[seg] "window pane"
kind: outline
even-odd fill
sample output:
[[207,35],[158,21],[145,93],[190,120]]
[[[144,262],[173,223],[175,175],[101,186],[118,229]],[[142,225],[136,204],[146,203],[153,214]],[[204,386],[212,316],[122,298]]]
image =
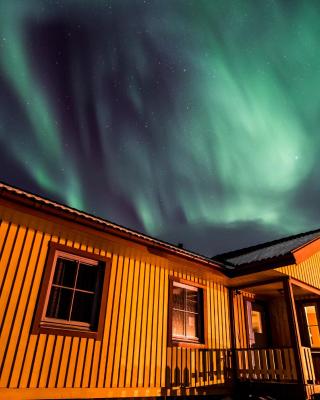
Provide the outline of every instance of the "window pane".
[[173,286],[173,308],[178,308],[176,309],[184,310],[184,293],[185,289],[178,287]]
[[65,259],[59,257],[57,260],[54,277],[53,279],[53,283],[58,285],[70,287],[74,287],[74,285],[76,274],[77,267],[77,263],[78,262]]
[[84,264],[80,264],[78,274],[76,286],[77,289],[80,289],[94,292],[96,290],[97,274],[98,270],[97,266],[95,266]]
[[175,336],[183,336],[185,335],[184,330],[184,312],[173,310],[172,313],[172,335]]
[[186,309],[187,311],[198,312],[198,291],[194,291],[186,290],[186,294],[187,300]]
[[68,320],[69,318],[69,313],[72,299],[72,295],[73,291],[71,290],[53,286],[51,289],[46,315],[47,317]]
[[252,319],[252,331],[255,333],[263,333],[262,324],[262,319],[261,312],[256,310],[252,310],[252,315],[251,313]]
[[197,329],[198,323],[198,315],[196,314],[187,313],[185,314],[186,320],[186,336],[190,338],[194,338],[199,336],[198,331],[198,327]]
[[71,320],[74,321],[78,321],[83,322],[92,323],[92,315],[93,309],[94,295],[92,294],[85,293],[76,291],[75,293],[72,311],[71,316]]
[[311,346],[314,347],[320,347],[320,338],[319,327],[316,309],[316,306],[312,305],[313,306],[304,306],[305,310],[307,322],[310,338]]

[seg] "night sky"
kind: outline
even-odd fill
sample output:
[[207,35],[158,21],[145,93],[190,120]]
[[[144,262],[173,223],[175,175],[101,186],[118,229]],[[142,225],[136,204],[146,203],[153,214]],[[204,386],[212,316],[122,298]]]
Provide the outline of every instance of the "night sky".
[[226,251],[319,227],[320,67],[320,1],[218,0],[82,0],[72,1],[0,0],[0,180],[175,244],[182,242],[184,247],[209,256]]

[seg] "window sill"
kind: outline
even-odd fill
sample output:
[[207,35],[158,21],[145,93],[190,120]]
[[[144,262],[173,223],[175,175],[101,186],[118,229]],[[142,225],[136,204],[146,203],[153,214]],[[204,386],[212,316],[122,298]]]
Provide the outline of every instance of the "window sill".
[[206,344],[204,343],[192,341],[186,341],[188,340],[183,341],[178,339],[172,339],[171,343],[170,344],[171,347],[175,347],[190,348],[206,348]]
[[42,321],[36,332],[32,333],[41,334],[41,333],[45,334],[60,335],[76,337],[91,338],[100,340],[100,338],[97,331],[92,331],[87,328],[82,327],[63,324],[50,323],[45,321]]

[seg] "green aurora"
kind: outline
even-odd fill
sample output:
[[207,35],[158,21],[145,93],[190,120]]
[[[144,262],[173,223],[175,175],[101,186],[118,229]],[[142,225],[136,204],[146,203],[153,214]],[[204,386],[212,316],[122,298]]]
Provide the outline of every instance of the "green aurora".
[[206,0],[142,1],[129,0],[107,1],[8,1],[0,1],[0,179],[168,241],[184,242],[187,247],[209,255],[235,247],[318,227],[320,193],[317,157],[319,151],[320,87],[320,4],[316,1],[214,1]]

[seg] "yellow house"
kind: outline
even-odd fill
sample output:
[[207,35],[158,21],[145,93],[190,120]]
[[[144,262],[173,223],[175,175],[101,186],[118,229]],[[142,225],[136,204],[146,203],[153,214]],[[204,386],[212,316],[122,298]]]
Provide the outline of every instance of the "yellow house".
[[319,322],[320,276],[318,270],[320,259],[320,230],[221,255],[210,259],[107,221],[4,184],[0,184],[0,399],[83,399],[190,396],[205,394],[220,396],[232,394],[273,393],[299,399],[309,398],[320,388],[320,343]]

